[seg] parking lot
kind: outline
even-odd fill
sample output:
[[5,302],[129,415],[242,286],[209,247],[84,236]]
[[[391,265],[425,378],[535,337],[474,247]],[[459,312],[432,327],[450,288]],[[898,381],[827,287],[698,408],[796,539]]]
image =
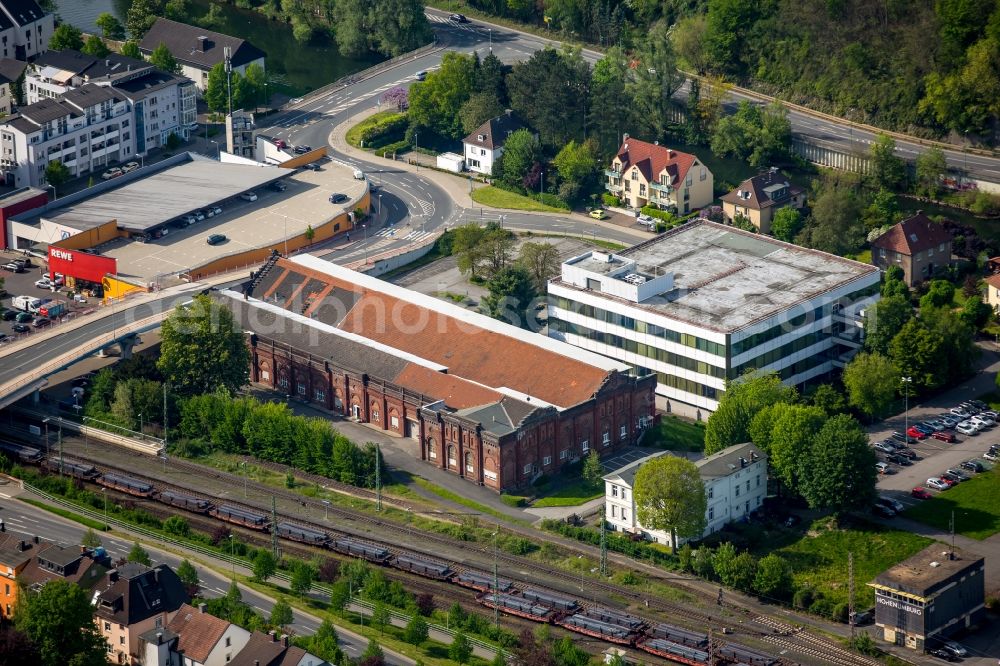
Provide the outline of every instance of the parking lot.
[[[35,328],[30,321],[22,322],[22,326],[28,329],[20,331],[15,330],[16,320],[0,319],[0,332],[5,336],[0,344],[9,343],[22,336],[32,335],[56,327],[63,321],[74,316],[78,313],[94,306],[94,304],[74,302],[67,295],[67,289],[63,287],[55,291],[36,287],[35,282],[42,278],[45,268],[43,261],[35,257],[31,257],[32,266],[26,268],[24,272],[16,273],[3,270],[0,274],[4,281],[4,288],[7,294],[0,298],[0,306],[5,311],[15,311],[12,305],[12,299],[21,295],[66,302],[67,313],[57,318],[53,318],[49,327]],[[0,253],[0,265],[16,260],[27,259],[21,252],[5,251]]]
[[[221,202],[222,213],[182,229],[170,228],[167,235],[144,243],[119,239],[100,247],[101,254],[118,259],[118,274],[150,282],[156,276],[182,272],[228,255],[277,244],[285,239],[302,234],[310,226],[315,228],[345,211],[352,210],[365,191],[366,181],[354,179],[352,169],[327,161],[319,171],[302,170],[284,179],[287,189],[280,191],[267,187],[254,190],[257,201],[247,201],[237,197]],[[214,246],[208,243],[208,237],[220,233],[227,238]],[[348,200],[337,204],[330,203],[330,196],[343,193]]]

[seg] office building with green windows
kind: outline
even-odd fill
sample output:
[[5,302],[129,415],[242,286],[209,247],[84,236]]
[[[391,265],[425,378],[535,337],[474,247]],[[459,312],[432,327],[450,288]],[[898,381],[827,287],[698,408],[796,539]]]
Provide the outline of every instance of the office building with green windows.
[[663,409],[699,418],[716,409],[728,379],[736,379],[748,370],[775,371],[787,385],[799,386],[821,379],[845,364],[861,345],[863,312],[879,298],[880,271],[875,267],[705,220],[695,220],[620,252],[592,251],[563,262],[560,276],[548,282],[548,333],[552,337],[629,364],[638,375],[653,373],[657,376],[657,403]]

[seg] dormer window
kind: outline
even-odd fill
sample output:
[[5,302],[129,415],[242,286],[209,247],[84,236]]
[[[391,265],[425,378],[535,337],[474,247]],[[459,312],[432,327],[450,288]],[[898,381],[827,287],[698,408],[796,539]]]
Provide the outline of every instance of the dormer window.
[[481,134],[480,133],[477,137],[477,140],[480,141],[485,141],[485,135]]

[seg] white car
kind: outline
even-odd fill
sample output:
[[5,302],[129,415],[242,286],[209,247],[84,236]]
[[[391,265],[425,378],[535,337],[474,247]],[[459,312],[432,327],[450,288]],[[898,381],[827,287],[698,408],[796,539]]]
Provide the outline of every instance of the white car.
[[35,281],[34,285],[38,288],[45,289],[50,289],[53,285],[49,278],[45,277]]
[[890,474],[892,470],[891,469],[890,465],[884,462],[879,462],[875,465],[877,473],[883,475]]
[[987,460],[994,462],[1000,460],[1000,453],[995,453],[991,451],[987,451],[982,457]]
[[252,202],[256,201],[258,197],[254,192],[250,191],[251,192],[246,192],[240,195],[240,198],[246,201]]
[[952,414],[962,419],[966,419],[970,417],[971,413],[967,410],[961,407],[957,407],[950,410],[951,414]]
[[978,434],[979,430],[972,422],[968,421],[963,421],[956,426],[955,429],[958,432],[970,436]]
[[985,428],[989,428],[996,425],[996,421],[989,417],[980,414],[974,416],[970,419],[974,424],[981,425]]
[[101,176],[102,180],[109,180],[123,175],[122,169],[118,167],[114,167],[103,172]]
[[950,487],[947,483],[936,477],[932,477],[927,479],[925,485],[933,489],[941,491],[946,490]]
[[188,131],[197,131],[199,127],[198,123],[196,122],[191,122],[193,123],[189,123],[185,126]]

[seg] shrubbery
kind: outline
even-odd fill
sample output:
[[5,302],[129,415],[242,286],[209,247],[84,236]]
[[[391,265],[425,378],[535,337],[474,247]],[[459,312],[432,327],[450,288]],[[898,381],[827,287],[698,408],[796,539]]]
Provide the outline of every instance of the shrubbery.
[[360,139],[364,144],[364,148],[372,148],[402,139],[404,135],[409,122],[406,113],[398,113],[389,115],[376,117],[368,121],[360,133]]

